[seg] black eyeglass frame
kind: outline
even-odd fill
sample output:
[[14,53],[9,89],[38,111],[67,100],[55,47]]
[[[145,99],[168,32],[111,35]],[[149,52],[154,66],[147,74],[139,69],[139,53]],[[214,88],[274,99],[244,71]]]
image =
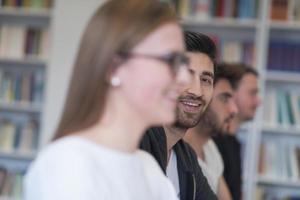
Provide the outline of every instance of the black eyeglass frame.
[[174,75],[176,75],[181,67],[186,67],[187,69],[190,63],[190,60],[186,55],[185,53],[177,52],[173,52],[168,54],[162,55],[156,55],[146,54],[131,52],[121,52],[117,54],[123,59],[127,59],[136,57],[149,59],[153,59],[158,60],[170,66],[171,70]]

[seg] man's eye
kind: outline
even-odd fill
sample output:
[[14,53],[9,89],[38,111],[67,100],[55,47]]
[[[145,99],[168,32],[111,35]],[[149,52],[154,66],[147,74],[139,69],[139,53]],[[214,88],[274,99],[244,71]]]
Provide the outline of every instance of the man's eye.
[[201,79],[201,83],[202,82],[207,85],[211,85],[213,81],[209,78],[206,77],[202,77]]
[[229,98],[226,96],[221,96],[220,99],[223,103],[227,103]]

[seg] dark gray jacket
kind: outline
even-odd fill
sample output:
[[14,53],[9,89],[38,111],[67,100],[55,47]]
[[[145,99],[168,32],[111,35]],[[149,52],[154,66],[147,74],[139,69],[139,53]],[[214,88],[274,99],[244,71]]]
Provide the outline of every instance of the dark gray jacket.
[[[206,179],[203,174],[198,162],[196,154],[192,148],[188,144],[181,139],[173,148],[176,154],[177,160],[177,164],[179,180],[180,194],[180,200],[216,200],[217,198],[213,191],[211,189]],[[143,138],[141,142],[141,149],[145,150],[152,154],[158,162],[164,173],[166,173],[167,161],[167,145],[165,132],[162,127],[156,127],[148,130]]]

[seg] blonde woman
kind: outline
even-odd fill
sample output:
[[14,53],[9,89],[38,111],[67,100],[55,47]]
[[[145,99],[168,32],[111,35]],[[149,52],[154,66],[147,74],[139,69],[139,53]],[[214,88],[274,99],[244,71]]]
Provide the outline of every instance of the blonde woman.
[[44,149],[30,168],[25,181],[25,200],[167,200],[176,199],[175,191],[153,158],[148,154],[137,149],[140,140],[145,130],[150,126],[171,123],[175,120],[175,108],[179,90],[189,82],[189,74],[187,68],[188,60],[184,53],[184,46],[182,32],[176,20],[176,16],[170,7],[165,4],[152,0],[110,0],[100,7],[91,19],[84,33],[75,65],[64,111],[53,142]]

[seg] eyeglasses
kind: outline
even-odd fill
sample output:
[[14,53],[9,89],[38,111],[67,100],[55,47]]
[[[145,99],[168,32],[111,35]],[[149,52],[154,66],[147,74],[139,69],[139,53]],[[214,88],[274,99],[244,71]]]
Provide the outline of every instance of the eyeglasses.
[[154,55],[144,54],[129,52],[122,52],[118,54],[124,59],[127,59],[133,57],[139,57],[143,58],[152,59],[158,60],[165,63],[170,67],[173,74],[176,75],[181,67],[188,67],[190,62],[189,58],[183,53],[177,52],[173,52],[168,54],[162,55]]

